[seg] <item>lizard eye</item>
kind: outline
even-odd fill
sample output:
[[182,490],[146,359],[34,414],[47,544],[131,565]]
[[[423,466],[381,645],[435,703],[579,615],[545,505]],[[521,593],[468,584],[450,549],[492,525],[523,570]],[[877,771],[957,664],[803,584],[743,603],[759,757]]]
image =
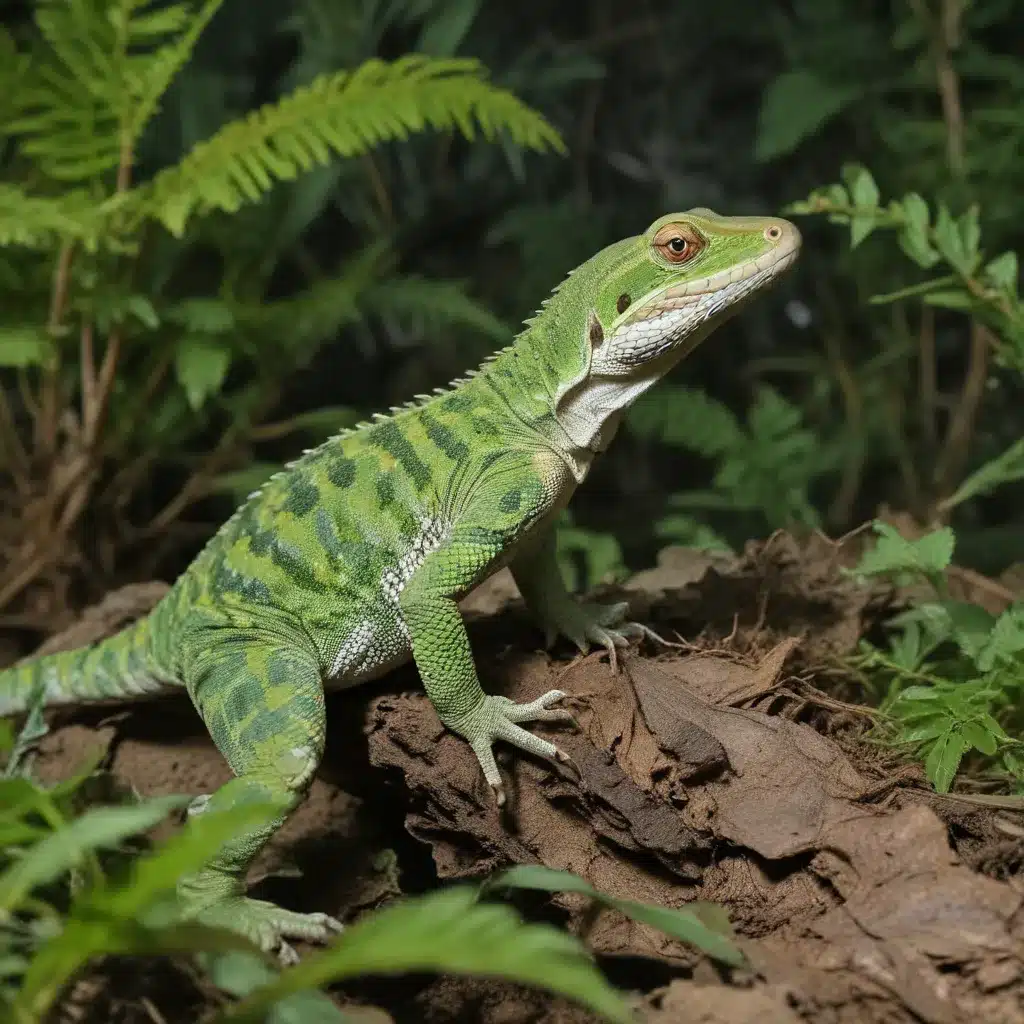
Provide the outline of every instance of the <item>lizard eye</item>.
[[683,223],[667,224],[658,232],[653,241],[654,246],[664,260],[677,265],[690,261],[704,248],[705,243],[703,237],[690,225]]

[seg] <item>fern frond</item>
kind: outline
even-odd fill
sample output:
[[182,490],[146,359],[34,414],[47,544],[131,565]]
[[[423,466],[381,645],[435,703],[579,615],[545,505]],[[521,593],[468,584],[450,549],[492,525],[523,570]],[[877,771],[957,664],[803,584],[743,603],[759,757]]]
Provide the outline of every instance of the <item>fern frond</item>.
[[413,54],[389,63],[372,58],[355,70],[321,75],[307,86],[228,125],[210,139],[196,146],[178,165],[158,173],[151,184],[150,210],[173,233],[180,236],[190,215],[215,210],[234,212],[247,202],[256,202],[278,181],[291,179],[329,160],[333,153],[347,158],[364,152],[385,141],[402,139],[426,129],[456,130],[470,140],[478,133],[491,140],[502,130],[518,145],[535,150],[565,149],[554,127],[509,92],[486,82],[484,68],[473,59],[435,59]]
[[196,13],[188,1],[154,8],[154,0],[38,0],[36,22],[42,41],[34,54],[18,98],[20,109],[6,126],[8,133],[21,136],[20,151],[35,160],[44,173],[58,181],[87,181],[112,170],[131,158],[134,145],[171,80],[190,55],[201,32],[223,0],[206,0]]
[[374,312],[385,319],[395,319],[410,326],[419,334],[435,334],[453,325],[468,327],[502,345],[510,341],[513,333],[509,326],[470,296],[461,282],[448,280],[433,280],[414,275],[395,275],[384,279],[369,289],[362,299],[361,306],[364,312]]
[[18,245],[40,250],[56,248],[61,242],[76,241],[91,250],[95,248],[101,227],[102,206],[83,191],[68,192],[58,197],[32,197],[15,185],[0,183],[0,246]]

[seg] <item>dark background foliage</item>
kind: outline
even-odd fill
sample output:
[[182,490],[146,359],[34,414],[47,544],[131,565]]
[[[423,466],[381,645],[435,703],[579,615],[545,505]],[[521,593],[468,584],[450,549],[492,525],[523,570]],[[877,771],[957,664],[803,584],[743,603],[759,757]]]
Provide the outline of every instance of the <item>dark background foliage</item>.
[[[160,378],[148,416],[147,484],[120,502],[119,532],[107,543],[93,581],[176,572],[245,491],[312,438],[454,378],[508,338],[566,272],[612,240],[636,232],[665,211],[705,205],[730,214],[779,212],[854,162],[869,166],[885,201],[913,190],[959,214],[978,206],[983,248],[990,255],[1019,246],[1024,12],[1013,0],[807,0],[661,4],[639,0],[597,0],[576,4],[465,0],[240,0],[223,4],[165,97],[135,154],[134,176],[142,181],[230,122],[326,73],[412,52],[480,58],[496,82],[545,115],[567,142],[565,155],[427,132],[303,174],[234,214],[213,214],[183,242],[152,231],[134,285],[143,293],[268,304],[260,344],[212,384],[183,429],[183,394],[170,377]],[[798,270],[711,340],[641,406],[575,501],[565,549],[581,584],[647,562],[667,540],[737,546],[780,526],[821,526],[834,533],[854,528],[886,504],[930,523],[947,518],[942,504],[967,474],[1020,437],[1019,374],[1001,371],[966,315],[919,299],[872,307],[869,296],[895,291],[922,278],[890,240],[873,237],[855,248],[826,218],[800,218],[806,248]],[[1013,485],[955,508],[960,557],[991,571],[1024,553],[1014,511],[1020,488]],[[359,293],[358,316],[332,282],[349,280],[356,257],[375,245],[387,248],[390,271]],[[30,35],[31,9],[9,4],[7,22],[16,37]],[[319,409],[328,411],[300,433],[276,426]],[[125,389],[141,390],[140,371],[124,365]],[[287,307],[321,288],[320,306]],[[234,428],[233,440],[213,466],[208,457]],[[735,438],[699,438],[710,422]]]

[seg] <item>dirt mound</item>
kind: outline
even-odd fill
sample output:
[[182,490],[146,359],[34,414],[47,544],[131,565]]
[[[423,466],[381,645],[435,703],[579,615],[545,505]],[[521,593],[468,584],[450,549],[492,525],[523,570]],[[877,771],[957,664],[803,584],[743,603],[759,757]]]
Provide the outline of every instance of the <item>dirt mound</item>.
[[[752,968],[727,971],[664,935],[609,909],[596,913],[582,897],[520,894],[521,906],[584,934],[614,983],[643,997],[650,1022],[930,1022],[1024,1023],[1024,820],[1009,809],[966,805],[930,794],[919,771],[859,740],[868,719],[862,709],[838,698],[823,671],[877,621],[882,595],[858,587],[838,571],[850,554],[820,537],[805,545],[779,534],[733,561],[675,549],[622,589],[637,614],[665,636],[687,638],[680,648],[631,650],[614,671],[602,654],[568,661],[569,650],[540,653],[537,634],[521,620],[514,588],[502,573],[465,602],[478,664],[488,690],[525,701],[554,686],[567,692],[579,728],[537,728],[571,755],[572,765],[554,765],[502,751],[510,802],[499,812],[466,745],[442,728],[408,668],[377,686],[331,698],[327,760],[308,801],[261,861],[262,888],[298,909],[321,909],[349,920],[397,892],[422,890],[440,879],[472,878],[515,862],[571,870],[615,897],[679,907],[700,899],[725,906]],[[113,773],[146,794],[208,792],[227,777],[227,770],[186,702],[174,699],[120,712],[80,711],[45,740],[40,771],[47,779],[65,775],[81,764],[89,747],[102,743]],[[368,1020],[565,1024],[591,1019],[579,1009],[541,994],[487,981],[419,978],[347,986],[336,998]],[[184,1022],[215,997],[189,974],[189,1010],[183,1017],[163,966],[134,971],[131,984],[109,963],[81,982],[69,1000],[68,1020]]]

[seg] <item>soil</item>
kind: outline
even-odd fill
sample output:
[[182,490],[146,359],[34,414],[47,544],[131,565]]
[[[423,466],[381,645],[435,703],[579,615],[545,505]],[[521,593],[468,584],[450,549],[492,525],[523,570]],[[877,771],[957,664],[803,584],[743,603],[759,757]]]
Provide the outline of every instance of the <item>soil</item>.
[[[393,897],[520,863],[572,870],[612,896],[678,907],[700,899],[724,906],[751,968],[733,971],[610,909],[595,915],[582,897],[523,894],[516,902],[528,916],[554,921],[583,935],[614,984],[635,994],[649,1022],[719,1024],[1024,1022],[1024,814],[932,792],[919,768],[869,739],[871,711],[837,663],[891,611],[893,595],[857,586],[840,569],[856,560],[858,540],[840,546],[818,536],[801,543],[781,533],[731,559],[675,548],[662,553],[658,566],[607,592],[629,598],[634,615],[678,646],[644,643],[611,662],[603,652],[575,658],[565,647],[542,652],[508,575],[501,573],[464,602],[478,665],[490,691],[525,701],[554,686],[567,692],[579,728],[534,726],[570,754],[573,765],[553,765],[505,749],[500,756],[511,799],[499,812],[466,745],[441,727],[408,667],[377,685],[330,697],[327,755],[309,799],[267,850],[253,876],[261,893],[297,909],[319,909],[351,921]],[[144,794],[209,793],[229,774],[186,699],[55,715],[35,769],[46,782],[69,776],[99,747],[115,777]],[[594,1018],[560,999],[495,981],[417,976],[347,985],[332,994],[357,1020],[456,1024],[582,1024]],[[219,996],[185,963],[104,961],[68,992],[61,1021],[190,1024],[218,1004]],[[53,650],[102,636],[148,608],[163,591],[157,583],[118,592],[46,647]],[[1006,587],[959,575],[960,594],[990,607]]]

